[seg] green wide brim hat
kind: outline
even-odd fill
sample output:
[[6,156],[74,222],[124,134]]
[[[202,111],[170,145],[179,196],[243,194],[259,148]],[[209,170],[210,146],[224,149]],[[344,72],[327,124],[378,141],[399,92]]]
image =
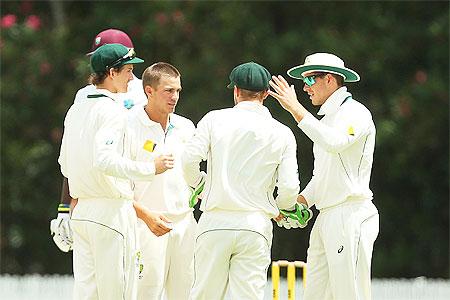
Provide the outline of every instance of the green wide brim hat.
[[305,62],[303,65],[296,66],[288,70],[287,73],[290,77],[297,79],[303,80],[306,73],[315,72],[323,72],[336,74],[341,76],[344,78],[344,82],[356,82],[360,80],[360,76],[354,71],[344,66],[344,62],[338,57],[332,54],[326,53],[316,53],[306,57]]

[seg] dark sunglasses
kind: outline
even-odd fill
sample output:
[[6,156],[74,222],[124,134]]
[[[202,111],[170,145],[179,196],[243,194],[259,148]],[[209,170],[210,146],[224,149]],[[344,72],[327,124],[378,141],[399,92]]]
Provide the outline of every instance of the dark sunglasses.
[[315,78],[318,77],[320,78],[325,76],[328,73],[319,73],[321,74],[316,74],[308,76],[306,76],[303,78],[303,82],[310,87],[316,83]]

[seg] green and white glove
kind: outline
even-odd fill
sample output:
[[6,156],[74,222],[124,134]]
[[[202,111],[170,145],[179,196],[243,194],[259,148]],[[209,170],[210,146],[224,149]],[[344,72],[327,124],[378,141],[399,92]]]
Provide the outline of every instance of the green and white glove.
[[278,225],[284,227],[288,229],[293,228],[302,228],[306,227],[309,220],[313,217],[313,213],[306,205],[302,204],[296,203],[294,208],[296,208],[292,211],[284,210],[280,210],[280,212],[284,218],[280,221]]
[[201,194],[203,191],[205,183],[206,173],[202,172],[202,176],[200,181],[198,185],[194,188],[191,187],[191,195],[189,199],[189,207],[192,208],[195,206],[202,197]]
[[50,228],[51,234],[55,243],[62,252],[68,252],[72,250],[73,239],[72,236],[72,231],[70,225],[70,206],[67,204],[60,204],[58,207],[58,214],[56,219],[51,220],[50,224]]

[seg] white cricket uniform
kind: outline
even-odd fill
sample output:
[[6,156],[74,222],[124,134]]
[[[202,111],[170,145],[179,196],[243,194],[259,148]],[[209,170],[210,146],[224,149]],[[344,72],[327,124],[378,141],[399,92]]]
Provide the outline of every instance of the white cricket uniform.
[[182,174],[180,157],[185,145],[192,137],[195,127],[192,121],[175,114],[170,114],[169,121],[166,131],[163,130],[160,124],[151,120],[148,116],[143,107],[137,107],[130,110],[127,132],[127,146],[130,146],[131,158],[138,161],[149,161],[156,156],[164,154],[173,154],[175,161],[174,168],[156,176],[151,182],[134,181],[135,199],[151,210],[163,214],[173,221],[173,230],[161,237],[157,237],[149,231],[145,223],[139,220],[138,225],[142,257],[143,268],[138,285],[138,299],[146,300],[155,299],[161,299],[164,291],[167,299],[188,299],[193,280],[193,255],[197,224],[193,215],[193,209],[189,207],[189,199],[191,191]]
[[[273,119],[267,108],[257,103],[244,101],[231,108],[213,111],[205,115],[199,123],[194,136],[188,144],[182,157],[183,170],[186,179],[191,186],[195,186],[201,178],[199,164],[201,160],[207,160],[207,176],[200,208],[203,212],[199,221],[198,236],[196,240],[194,262],[194,285],[191,294],[191,299],[223,299],[228,287],[232,299],[263,299],[266,282],[267,269],[271,262],[270,253],[272,238],[272,224],[271,219],[279,214],[279,208],[286,209],[292,208],[296,202],[299,190],[299,184],[295,137],[289,128]],[[275,200],[272,195],[276,185],[278,195]]]
[[79,200],[71,215],[71,225],[73,232],[74,299],[136,299],[136,293],[139,259],[136,228],[137,224],[136,215],[132,202],[133,196],[130,179],[139,180],[153,180],[155,172],[154,162],[136,162],[129,159],[124,152],[124,137],[126,121],[125,109],[118,104],[114,94],[102,89],[95,89],[93,94],[72,105],[67,114],[64,123],[64,132],[59,159],[62,174],[67,178],[71,197]]
[[318,114],[325,116],[319,121],[310,114],[306,115],[297,126],[314,142],[313,151],[315,159],[312,179],[301,193],[305,198],[310,206],[315,205],[320,212],[312,229],[307,258],[307,282],[305,292],[305,299],[334,299],[338,300],[371,299],[370,272],[373,244],[379,232],[379,214],[372,201],[373,195],[369,187],[376,132],[370,111],[360,103],[353,99],[345,87],[341,87],[331,95],[321,107]]
[[[116,93],[115,97],[125,108],[129,109],[135,106],[139,106],[141,107],[147,105],[147,98],[143,89],[142,80],[138,78],[133,74],[133,80],[129,81],[128,88],[126,93]],[[78,90],[75,96],[74,103],[76,103],[82,100],[86,99],[87,95],[95,93],[96,86],[92,85],[88,85]]]

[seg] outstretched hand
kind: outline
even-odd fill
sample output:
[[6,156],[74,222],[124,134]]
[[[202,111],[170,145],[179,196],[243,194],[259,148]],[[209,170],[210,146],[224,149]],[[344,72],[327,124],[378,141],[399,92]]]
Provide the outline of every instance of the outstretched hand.
[[291,113],[298,122],[300,121],[307,112],[307,111],[299,102],[293,85],[289,85],[287,81],[280,75],[276,76],[272,76],[272,80],[269,81],[270,86],[275,90],[267,92],[278,101],[284,109]]

